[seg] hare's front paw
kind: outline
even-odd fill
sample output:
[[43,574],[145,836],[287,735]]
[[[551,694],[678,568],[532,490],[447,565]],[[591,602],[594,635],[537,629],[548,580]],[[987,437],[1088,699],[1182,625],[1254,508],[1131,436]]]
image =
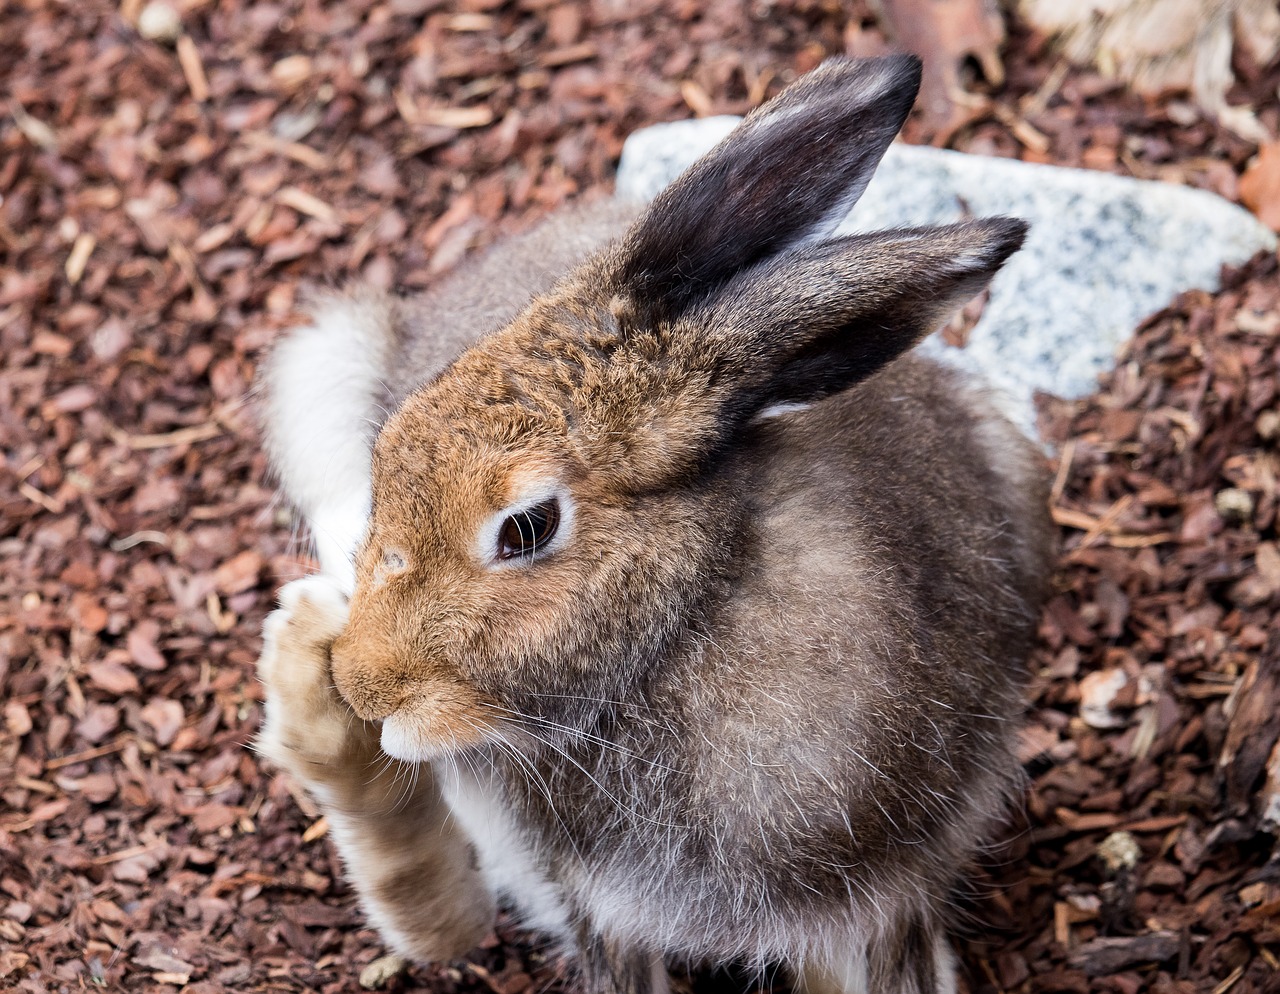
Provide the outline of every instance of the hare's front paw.
[[265,718],[258,742],[258,749],[277,763],[308,779],[320,772],[314,766],[334,766],[356,758],[370,742],[376,743],[377,732],[358,719],[334,688],[330,665],[330,647],[347,623],[348,607],[346,596],[333,581],[324,576],[309,576],[286,584],[278,594],[280,607],[269,615],[263,626],[263,649],[257,669],[266,694]]

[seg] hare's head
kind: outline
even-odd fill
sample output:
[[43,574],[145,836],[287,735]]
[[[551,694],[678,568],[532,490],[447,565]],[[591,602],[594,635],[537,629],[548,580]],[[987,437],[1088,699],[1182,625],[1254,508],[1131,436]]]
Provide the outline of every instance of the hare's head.
[[383,747],[392,755],[416,761],[500,735],[516,714],[547,729],[583,721],[589,708],[624,697],[689,626],[733,564],[749,553],[752,529],[742,498],[715,484],[716,471],[753,420],[796,404],[807,404],[862,380],[912,346],[958,304],[982,287],[1021,241],[1025,226],[1007,218],[826,240],[860,194],[909,110],[920,76],[914,58],[824,64],[754,114],[653,203],[614,248],[591,260],[410,398],[383,428],[373,451],[373,518],[359,558],[350,625],[333,649],[335,682],[359,715],[384,720]]

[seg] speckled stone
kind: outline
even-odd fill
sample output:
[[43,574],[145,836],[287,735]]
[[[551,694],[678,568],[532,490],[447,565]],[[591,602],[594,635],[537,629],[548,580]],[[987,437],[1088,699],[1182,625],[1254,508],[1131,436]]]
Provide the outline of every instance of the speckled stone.
[[[1011,215],[1031,223],[1026,245],[993,280],[990,298],[964,349],[949,348],[936,335],[921,347],[981,372],[1008,395],[1010,413],[1027,429],[1035,422],[1030,400],[1036,390],[1072,399],[1089,393],[1141,320],[1189,288],[1216,290],[1222,265],[1242,263],[1259,250],[1276,248],[1276,237],[1249,213],[1212,193],[1169,184],[895,143],[890,148],[869,187],[837,233],[952,222],[967,216]],[[657,126],[634,133],[625,144],[617,178],[617,196],[647,201],[732,129],[738,118],[720,117]]]

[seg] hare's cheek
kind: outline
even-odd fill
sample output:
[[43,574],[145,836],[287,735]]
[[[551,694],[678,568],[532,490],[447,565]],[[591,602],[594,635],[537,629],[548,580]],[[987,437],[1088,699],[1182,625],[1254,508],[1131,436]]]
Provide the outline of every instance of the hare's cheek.
[[408,762],[424,762],[480,745],[494,738],[498,731],[495,712],[483,704],[475,693],[462,685],[447,684],[420,688],[403,704],[383,720],[381,739],[382,750],[389,756]]

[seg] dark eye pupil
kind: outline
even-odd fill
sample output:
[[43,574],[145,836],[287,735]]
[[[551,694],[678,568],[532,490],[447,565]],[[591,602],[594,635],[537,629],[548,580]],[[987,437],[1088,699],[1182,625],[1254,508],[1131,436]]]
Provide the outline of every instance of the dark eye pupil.
[[499,556],[503,559],[530,555],[545,545],[555,536],[560,520],[560,510],[558,501],[551,499],[515,513],[506,519],[501,527]]

